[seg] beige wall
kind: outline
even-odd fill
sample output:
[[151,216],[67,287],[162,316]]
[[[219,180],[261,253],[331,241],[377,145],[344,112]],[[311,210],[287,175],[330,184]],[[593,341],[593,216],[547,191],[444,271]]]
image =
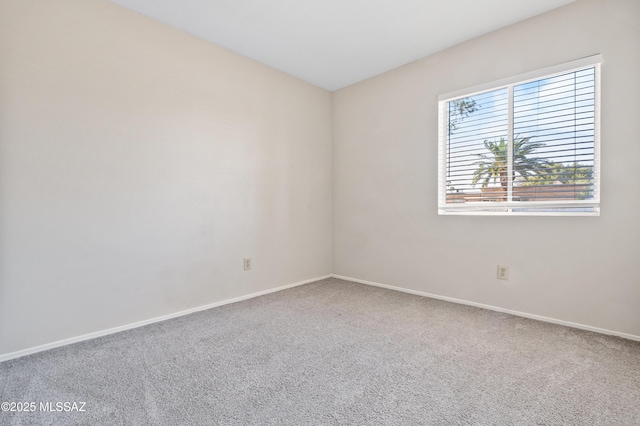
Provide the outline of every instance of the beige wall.
[[[636,0],[582,0],[468,42],[334,93],[333,98],[333,273],[365,280],[628,334],[640,336],[640,199],[637,195],[640,187],[640,146],[637,127],[640,108],[640,3]],[[478,217],[437,215],[437,95],[592,55],[602,53],[602,204],[601,217]],[[496,280],[497,264],[510,266],[510,281]]]
[[[0,5],[0,355],[323,276],[331,273],[331,93],[102,0],[1,0]],[[253,270],[244,273],[242,257],[253,258]]]

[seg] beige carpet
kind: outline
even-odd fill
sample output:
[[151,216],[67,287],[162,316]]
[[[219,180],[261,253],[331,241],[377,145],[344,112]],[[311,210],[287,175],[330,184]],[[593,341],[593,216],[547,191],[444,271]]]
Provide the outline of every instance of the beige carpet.
[[[640,343],[479,309],[334,279],[330,279],[121,333],[60,348],[0,364],[0,401],[36,403],[35,412],[0,412],[0,425],[42,424],[203,424],[290,424],[561,425],[640,425]],[[56,402],[84,402],[84,412],[41,410],[56,407]]]

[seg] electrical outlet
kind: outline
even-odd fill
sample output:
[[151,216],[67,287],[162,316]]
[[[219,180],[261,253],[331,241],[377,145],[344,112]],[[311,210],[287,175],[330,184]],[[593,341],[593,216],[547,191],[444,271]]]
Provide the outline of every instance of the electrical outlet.
[[251,258],[244,258],[244,270],[251,270]]
[[497,278],[503,280],[508,280],[509,273],[509,269],[508,266],[504,266],[498,265],[497,270]]

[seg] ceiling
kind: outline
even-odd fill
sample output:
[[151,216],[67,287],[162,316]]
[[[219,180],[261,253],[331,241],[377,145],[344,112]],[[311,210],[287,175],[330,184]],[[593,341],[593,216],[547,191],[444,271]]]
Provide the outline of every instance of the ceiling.
[[253,59],[325,89],[333,91],[429,55],[475,37],[569,3],[575,0],[110,0],[125,7]]

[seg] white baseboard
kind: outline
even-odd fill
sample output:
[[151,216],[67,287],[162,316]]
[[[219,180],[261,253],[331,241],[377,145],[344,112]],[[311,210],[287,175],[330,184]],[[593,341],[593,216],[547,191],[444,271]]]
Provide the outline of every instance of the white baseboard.
[[490,310],[514,315],[527,318],[557,324],[570,327],[623,338],[636,341],[640,341],[640,336],[585,325],[538,315],[520,312],[489,305],[443,296],[423,292],[400,287],[393,286],[334,274],[330,275],[335,278],[387,289],[398,291],[415,295],[437,299],[460,304],[467,305]]
[[332,277],[340,279],[425,297],[486,309],[532,319],[614,336],[636,341],[640,341],[640,336],[614,331],[556,319],[502,308],[493,306],[409,289],[335,274],[331,274],[298,282],[283,286],[230,299],[201,306],[182,311],[129,324],[41,345],[10,353],[0,354],[0,362],[6,361],[43,351],[107,335],[186,315],[200,311],[253,298]]
[[99,337],[123,331],[132,329],[178,317],[220,306],[237,302],[253,298],[275,292],[299,286],[331,277],[331,274],[319,277],[310,279],[279,287],[234,298],[201,306],[133,323],[66,339],[33,347],[18,351],[4,354],[0,354],[0,362],[6,361],[43,351]]

